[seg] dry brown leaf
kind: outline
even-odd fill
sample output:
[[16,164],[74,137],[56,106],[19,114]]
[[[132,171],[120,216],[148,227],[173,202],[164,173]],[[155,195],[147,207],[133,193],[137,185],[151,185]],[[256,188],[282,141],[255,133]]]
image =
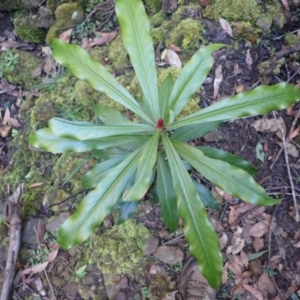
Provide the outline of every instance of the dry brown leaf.
[[222,250],[227,244],[228,242],[228,237],[226,233],[223,233],[221,237],[219,239],[220,245]]
[[237,219],[237,215],[236,210],[234,206],[229,206],[230,211],[229,214],[229,225],[232,225],[236,223]]
[[32,188],[40,186],[44,184],[43,182],[37,182],[35,183],[34,183],[28,186],[30,187],[28,188]]
[[236,211],[238,215],[243,214],[249,211],[255,207],[254,205],[249,203],[244,202],[240,203],[240,204],[236,206]]
[[234,254],[227,263],[227,265],[228,269],[232,271],[237,279],[240,279],[242,276],[243,269],[243,265],[238,262],[234,257],[235,256]]
[[58,249],[55,250],[48,254],[48,259],[47,260],[48,262],[52,262],[57,256],[58,252]]
[[47,260],[46,262],[40,263],[33,266],[25,269],[23,270],[23,274],[35,274],[40,272],[46,269],[49,263]]
[[264,235],[267,231],[267,228],[268,230],[266,223],[268,222],[259,222],[257,223],[253,226],[250,228],[249,233],[251,236],[256,237],[260,237]]
[[293,247],[300,248],[300,241],[294,244],[293,243]]
[[276,288],[273,281],[271,279],[267,273],[263,272],[258,281],[258,290],[263,293],[266,297],[269,292],[272,296],[273,295],[276,293]]
[[0,126],[0,136],[4,138],[8,137],[12,129],[12,126],[10,125],[2,125],[4,126]]
[[238,254],[243,248],[245,244],[245,240],[241,238],[240,234],[238,232],[234,232],[231,242],[232,246],[232,254]]
[[215,185],[215,189],[219,195],[221,195],[223,199],[229,202],[231,202],[232,201],[234,197],[229,194],[225,192],[220,188],[216,186]]
[[182,63],[177,53],[174,51],[168,48],[164,56],[164,61],[171,65],[172,66],[179,68],[182,68]]
[[287,0],[281,0],[281,2],[286,10],[290,10],[289,5]]
[[69,43],[71,39],[72,33],[72,29],[72,28],[65,31],[59,35],[59,39],[67,43]]
[[250,125],[253,126],[257,131],[264,132],[274,132],[281,131],[279,127],[280,126],[283,130],[286,135],[286,128],[285,123],[282,117],[280,117],[277,119],[274,118],[268,119],[264,117],[264,118],[257,120],[252,124]]
[[17,119],[13,118],[9,118],[7,122],[8,124],[16,128],[20,128],[21,126],[21,125],[18,121]]
[[264,300],[263,295],[258,290],[251,286],[247,284],[243,284],[243,287],[249,292],[257,299],[260,300]]
[[236,87],[235,89],[236,93],[240,93],[244,91],[244,85],[242,84],[237,86]]
[[111,41],[115,38],[118,33],[117,31],[114,31],[110,32],[95,32],[95,38],[91,39],[92,38],[84,38],[82,41],[82,45],[80,46],[84,49],[87,49],[92,47],[95,46],[99,46]]
[[246,55],[246,63],[250,71],[251,69],[252,71],[252,67],[253,61],[250,53],[250,49],[248,49]]
[[10,117],[10,112],[9,108],[6,108],[3,119],[2,120],[2,125],[7,125],[8,124],[8,120]]
[[223,79],[222,69],[222,65],[220,65],[216,68],[215,72],[214,87],[214,89],[213,98],[216,99],[219,93],[219,88],[221,83]]
[[172,44],[171,43],[168,47],[168,49],[172,50],[176,52],[181,52],[181,49],[178,47]]
[[246,269],[247,267],[248,269],[248,265],[249,263],[247,253],[246,255],[245,251],[241,250],[240,256],[243,263]]
[[231,37],[233,37],[232,27],[231,26],[227,20],[222,18],[219,18],[219,22],[222,29]]
[[222,272],[222,276],[221,278],[222,284],[226,284],[228,280],[228,263],[226,262]]
[[[297,157],[299,156],[299,153],[295,145],[294,145],[290,143],[286,142],[286,148],[287,154],[291,156],[296,158]],[[283,149],[283,142],[277,142],[278,146],[279,144]]]
[[236,63],[234,64],[233,73],[234,75],[238,75],[238,74],[242,73],[242,69],[239,67],[238,63]]
[[300,126],[299,126],[291,132],[288,137],[289,140],[292,140],[299,134],[300,130]]
[[255,237],[253,242],[252,245],[255,251],[255,252],[259,252],[259,250],[261,250],[264,246],[264,240],[262,238],[256,237]]

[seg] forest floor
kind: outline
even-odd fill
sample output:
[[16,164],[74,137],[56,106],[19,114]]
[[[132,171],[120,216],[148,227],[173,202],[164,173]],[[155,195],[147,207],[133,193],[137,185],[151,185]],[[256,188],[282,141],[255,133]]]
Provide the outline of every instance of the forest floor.
[[[9,225],[5,219],[5,209],[9,195],[23,182],[25,197],[22,218],[21,251],[17,265],[17,274],[13,283],[12,299],[142,299],[174,299],[182,276],[181,271],[188,254],[188,247],[182,232],[182,223],[176,232],[170,233],[161,220],[160,207],[151,201],[152,195],[146,196],[132,217],[133,221],[125,229],[116,224],[115,214],[108,218],[86,243],[64,252],[55,241],[57,230],[64,220],[73,213],[86,192],[80,188],[78,178],[91,167],[91,156],[62,156],[39,152],[29,147],[27,140],[29,132],[44,126],[48,112],[63,114],[63,105],[56,107],[53,101],[42,113],[39,108],[41,95],[51,95],[51,99],[66,96],[66,91],[53,96],[65,73],[59,73],[57,66],[53,68],[51,56],[45,43],[28,43],[15,36],[11,12],[2,11],[0,15],[0,56],[8,51],[14,55],[16,49],[32,53],[40,59],[39,66],[31,75],[37,84],[29,87],[11,82],[4,76],[0,78],[0,211],[0,288],[4,279],[4,271],[9,241]],[[224,267],[221,286],[217,292],[216,299],[300,299],[300,224],[297,220],[297,201],[300,196],[300,170],[299,154],[300,142],[299,105],[267,115],[226,122],[218,130],[192,142],[196,145],[206,145],[218,148],[243,157],[260,171],[254,176],[271,197],[283,199],[280,203],[271,207],[256,207],[231,196],[194,174],[195,179],[201,180],[217,199],[220,211],[208,209],[209,216],[218,234],[224,259]],[[230,36],[231,22],[219,23],[203,17],[200,5],[198,11],[188,6],[181,18],[192,18],[201,21],[205,29],[203,34],[206,43],[224,43],[231,47],[214,52],[215,64],[202,88],[195,96],[201,107],[205,107],[225,97],[265,84],[288,82],[300,88],[299,24],[300,6],[288,8],[286,2],[281,7],[286,19],[282,29],[274,25],[264,33],[253,34],[251,41]],[[85,47],[104,48],[118,38],[118,27],[112,12],[106,23],[110,24],[104,31],[111,32],[107,37]],[[177,51],[178,59],[166,61],[158,56],[158,68],[162,69],[177,64],[182,57],[183,62],[197,50],[179,51],[182,45],[172,45],[168,48]],[[138,246],[128,242],[126,230],[136,232],[135,238],[142,240],[144,227],[150,235],[144,240],[143,255],[130,256]],[[120,257],[111,255],[108,262],[96,263],[100,255],[94,248],[101,247],[101,239],[115,245],[107,251],[117,251]],[[91,107],[85,108],[75,103],[67,116],[80,120],[82,111],[90,113]],[[122,65],[119,69],[114,64],[113,71],[116,76],[127,74],[131,67]],[[109,54],[103,50],[102,62],[110,68]],[[294,33],[295,44],[288,44],[285,36]],[[259,71],[260,63],[271,60],[271,65]],[[286,145],[282,141],[282,131],[288,139]],[[84,36],[77,37],[77,43],[82,45]],[[12,58],[13,64],[17,69],[18,57]],[[166,13],[166,19],[171,18],[174,11]],[[160,53],[159,44],[155,50]]]

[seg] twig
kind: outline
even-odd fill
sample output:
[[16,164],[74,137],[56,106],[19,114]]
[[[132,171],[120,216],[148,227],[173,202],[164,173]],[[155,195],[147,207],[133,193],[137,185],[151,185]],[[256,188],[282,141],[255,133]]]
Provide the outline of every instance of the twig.
[[292,195],[293,200],[295,208],[295,214],[296,222],[299,222],[299,213],[298,209],[296,196],[295,193],[293,181],[292,179],[290,167],[288,157],[286,145],[287,140],[286,139],[284,131],[282,127],[279,123],[277,118],[274,112],[273,111],[273,115],[277,122],[278,127],[280,130],[282,134],[282,138],[283,144],[284,153],[286,164],[286,166],[290,183],[290,184]]
[[6,221],[10,222],[10,239],[5,270],[4,279],[0,300],[4,300],[11,299],[10,294],[13,281],[15,275],[16,267],[17,260],[19,252],[21,240],[21,217],[19,209],[19,205],[22,197],[23,189],[24,184],[23,183],[18,186],[16,191],[8,199],[5,211],[5,217]]

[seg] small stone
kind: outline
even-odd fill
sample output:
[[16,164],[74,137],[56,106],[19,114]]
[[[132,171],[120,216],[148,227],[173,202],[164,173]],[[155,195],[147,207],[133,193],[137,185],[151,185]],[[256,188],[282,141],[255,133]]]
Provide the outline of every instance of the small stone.
[[162,246],[160,246],[157,251],[155,255],[155,258],[163,262],[171,265],[175,265],[183,261],[184,254],[182,250],[178,247]]
[[272,20],[270,18],[266,17],[262,17],[260,18],[256,21],[256,25],[265,33],[267,33],[270,29],[272,24]]
[[155,253],[157,249],[159,244],[159,240],[157,238],[153,237],[151,238],[149,238],[145,240],[145,246],[144,255],[148,255],[153,254]]

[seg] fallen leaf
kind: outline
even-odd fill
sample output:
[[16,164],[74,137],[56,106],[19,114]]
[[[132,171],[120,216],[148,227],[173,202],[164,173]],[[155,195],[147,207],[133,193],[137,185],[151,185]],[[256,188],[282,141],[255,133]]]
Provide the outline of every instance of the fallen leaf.
[[236,87],[235,89],[236,93],[240,93],[244,91],[244,85],[242,84],[237,86]]
[[280,125],[283,129],[284,133],[286,132],[286,128],[285,123],[282,117],[280,117],[277,119],[273,118],[269,119],[264,117],[255,121],[255,122],[251,124],[257,131],[262,132],[275,132],[281,129],[279,127]]
[[263,248],[264,246],[264,240],[262,238],[256,237],[255,237],[253,242],[252,245],[255,251],[256,252],[257,252]]
[[300,241],[294,244],[293,243],[293,247],[300,248]]
[[89,38],[86,38],[82,39],[82,43],[81,47],[84,49],[90,48],[94,46],[97,46],[102,45],[113,40],[116,36],[118,33],[117,31],[114,31],[110,32],[95,32],[95,36],[93,39]]
[[232,27],[231,26],[227,20],[222,18],[219,18],[219,22],[222,29],[231,37],[233,37]]
[[22,127],[21,126],[21,125],[18,121],[17,119],[13,118],[9,118],[7,121],[8,124],[16,128]]
[[59,35],[59,39],[67,43],[69,43],[71,39],[72,34],[72,30],[74,29],[71,29],[73,28],[69,29],[65,31]]
[[291,132],[288,137],[289,140],[292,140],[299,134],[300,130],[300,126],[299,126]]
[[179,68],[180,68],[182,67],[182,63],[177,53],[174,51],[168,48],[164,56],[164,61],[168,63],[172,66]]
[[216,68],[215,72],[214,87],[214,91],[213,95],[214,99],[216,99],[218,95],[219,91],[219,88],[223,78],[222,69],[222,65],[220,65]]
[[9,108],[6,108],[3,119],[2,120],[2,125],[7,125],[8,124],[8,120],[10,117],[10,112]]
[[246,268],[247,268],[249,263],[247,253],[246,255],[245,251],[241,250],[240,256],[243,263],[245,267]]
[[250,70],[252,70],[252,66],[253,62],[250,52],[250,49],[248,49],[246,55],[246,62],[249,69]]
[[227,244],[228,242],[228,237],[226,233],[223,233],[221,237],[219,239],[220,245],[222,250]]
[[230,209],[229,216],[229,225],[232,225],[236,223],[237,219],[237,215],[236,210],[234,206],[230,206],[229,209]]
[[172,44],[171,43],[168,47],[168,49],[172,50],[176,52],[181,52],[181,49],[178,47]]
[[267,273],[263,272],[258,281],[257,288],[258,286],[259,291],[263,293],[266,297],[269,292],[272,296],[273,295],[276,293],[276,288],[273,281],[271,279]]
[[257,223],[253,226],[250,228],[249,233],[251,236],[256,237],[260,237],[264,235],[267,231],[267,228],[268,230],[266,223],[268,222],[259,222]]
[[[286,148],[287,154],[291,156],[296,158],[297,157],[299,156],[299,153],[295,145],[291,144],[286,141]],[[277,142],[277,144],[281,146],[282,149],[283,147],[283,142]]]
[[281,2],[286,10],[290,10],[289,5],[287,0],[281,0]]
[[238,74],[242,73],[242,69],[239,67],[238,63],[236,63],[234,64],[233,73],[234,75],[238,75]]
[[47,260],[46,262],[40,263],[33,266],[25,269],[23,270],[23,274],[35,274],[40,272],[46,269],[49,263]]
[[30,187],[28,188],[32,188],[40,186],[44,184],[43,182],[37,182],[35,183],[34,183],[28,186]]
[[241,238],[241,236],[236,232],[234,232],[231,242],[232,246],[232,254],[238,254],[243,248],[245,244],[245,240]]
[[247,284],[243,284],[243,287],[249,292],[257,299],[260,300],[264,300],[263,296],[258,290]]
[[0,126],[0,136],[4,138],[8,137],[12,129],[12,126],[10,125],[2,125],[4,126]]

